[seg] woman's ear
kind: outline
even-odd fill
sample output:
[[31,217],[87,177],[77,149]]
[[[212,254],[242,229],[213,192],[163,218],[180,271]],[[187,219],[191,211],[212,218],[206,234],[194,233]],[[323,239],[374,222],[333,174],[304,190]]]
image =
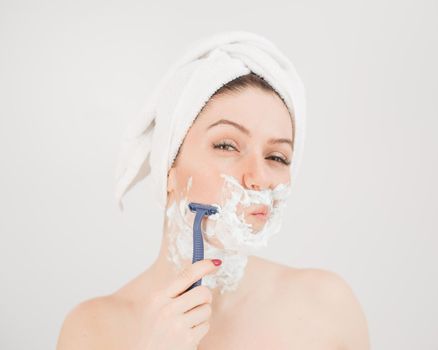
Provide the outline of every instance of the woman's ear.
[[175,190],[176,188],[176,173],[175,175],[176,170],[175,167],[173,167],[169,170],[168,174],[167,185],[167,192],[169,193]]

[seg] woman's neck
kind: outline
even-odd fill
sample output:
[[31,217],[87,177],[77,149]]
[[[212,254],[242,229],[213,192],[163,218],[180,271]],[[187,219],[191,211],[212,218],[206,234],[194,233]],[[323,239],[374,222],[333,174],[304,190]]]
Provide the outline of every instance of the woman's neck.
[[[167,221],[165,221],[164,229],[159,253],[156,259],[148,270],[152,281],[157,288],[164,288],[177,278],[179,273],[175,263],[168,258],[169,254],[169,236],[167,230]],[[236,300],[250,292],[249,287],[251,280],[251,266],[255,257],[249,256],[247,266],[245,270],[245,274],[239,282],[237,289],[233,291],[226,291],[223,293],[220,292],[220,286],[215,288],[210,289],[213,295],[213,299],[216,306],[229,307]],[[180,260],[181,268],[192,265],[192,259]]]

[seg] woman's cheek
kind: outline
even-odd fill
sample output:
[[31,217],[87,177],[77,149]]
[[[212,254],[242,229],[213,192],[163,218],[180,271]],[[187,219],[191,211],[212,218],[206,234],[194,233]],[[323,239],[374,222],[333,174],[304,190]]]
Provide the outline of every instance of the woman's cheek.
[[222,204],[223,181],[221,179],[215,180],[215,176],[211,176],[207,175],[202,176],[202,180],[196,181],[196,179],[192,179],[192,186],[189,192],[189,197],[195,201],[207,204]]

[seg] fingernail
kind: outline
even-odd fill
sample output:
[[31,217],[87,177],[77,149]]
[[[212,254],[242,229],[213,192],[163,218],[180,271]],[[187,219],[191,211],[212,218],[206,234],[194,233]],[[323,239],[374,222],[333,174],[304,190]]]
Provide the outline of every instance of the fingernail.
[[217,266],[221,265],[222,261],[223,260],[217,259],[212,259],[213,264],[216,266]]

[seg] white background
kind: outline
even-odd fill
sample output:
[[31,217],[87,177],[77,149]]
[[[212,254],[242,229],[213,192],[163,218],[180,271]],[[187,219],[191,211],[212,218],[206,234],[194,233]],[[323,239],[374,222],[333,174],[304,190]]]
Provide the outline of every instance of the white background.
[[0,349],[54,349],[63,319],[71,308],[85,299],[111,293],[152,264],[158,252],[162,232],[157,232],[146,182],[139,183],[124,199],[125,213],[119,211],[113,195],[116,157],[122,131],[142,106],[144,99],[171,63],[194,39],[223,30],[244,29],[266,36],[291,58],[308,91],[308,118],[304,158],[289,211],[282,231],[261,256],[292,266],[322,268],[337,272],[351,285],[367,316],[373,349],[438,350],[437,326],[438,312],[437,205],[438,115],[436,106],[438,86],[438,7],[435,1],[255,1],[173,1],[84,1],[0,1],[0,146],[1,173],[0,194],[0,270],[1,274]]

